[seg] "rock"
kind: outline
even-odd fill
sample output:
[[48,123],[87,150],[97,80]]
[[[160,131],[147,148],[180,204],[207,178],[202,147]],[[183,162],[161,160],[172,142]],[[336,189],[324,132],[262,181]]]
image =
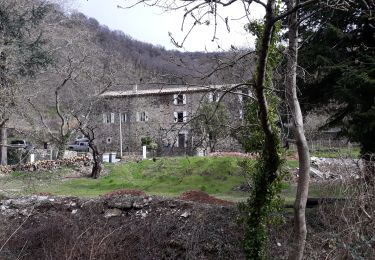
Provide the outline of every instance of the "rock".
[[323,179],[324,179],[324,174],[318,170],[312,167],[310,167],[310,175],[315,176],[313,177],[317,177]]
[[141,209],[148,205],[148,203],[143,202],[143,200],[139,201],[134,201],[133,204],[133,208],[136,209]]
[[72,201],[67,204],[67,205],[71,207],[76,207],[77,205],[77,203]]
[[121,216],[122,212],[120,209],[115,208],[113,209],[109,209],[105,211],[104,216],[105,218],[109,218],[119,216]]
[[78,209],[73,209],[71,213],[74,214],[76,214],[78,211]]
[[107,202],[108,207],[113,208],[115,208],[123,210],[128,210],[132,208],[133,206],[133,200],[129,198],[125,199],[113,200]]
[[104,210],[104,208],[103,203],[101,203],[98,201],[92,200],[91,200],[84,202],[81,206],[82,209],[87,209],[91,211],[93,213],[101,214]]
[[171,201],[167,202],[167,203],[169,207],[169,208],[173,208],[177,207],[177,205],[174,201]]
[[143,219],[147,216],[149,212],[146,210],[139,210],[141,211],[137,211],[135,215],[138,216],[142,217],[140,218]]
[[181,217],[186,218],[187,218],[192,214],[188,211],[185,211],[182,215],[181,213]]
[[48,199],[48,196],[36,196],[37,201],[44,201]]

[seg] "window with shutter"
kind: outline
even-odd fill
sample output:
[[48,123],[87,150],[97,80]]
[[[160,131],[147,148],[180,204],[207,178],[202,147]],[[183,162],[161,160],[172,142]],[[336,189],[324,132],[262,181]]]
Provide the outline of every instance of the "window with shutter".
[[184,94],[174,94],[174,104],[177,105],[182,105],[186,104],[186,95]]
[[146,112],[137,112],[136,117],[136,121],[139,122],[147,122],[148,120],[148,113]]
[[114,123],[115,121],[115,113],[110,113],[110,123]]
[[127,121],[127,113],[121,113],[120,116],[121,123],[126,123]]
[[174,121],[178,123],[186,122],[184,120],[184,112],[174,112]]

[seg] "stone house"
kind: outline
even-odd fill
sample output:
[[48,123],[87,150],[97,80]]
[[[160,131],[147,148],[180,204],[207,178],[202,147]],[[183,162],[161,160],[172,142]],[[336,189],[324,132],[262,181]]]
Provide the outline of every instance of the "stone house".
[[[102,100],[97,118],[99,125],[101,140],[100,142],[106,152],[115,151],[119,152],[122,148],[122,154],[131,153],[140,153],[142,144],[142,138],[149,138],[158,144],[157,155],[189,155],[196,154],[199,149],[208,150],[203,141],[211,138],[197,137],[192,128],[192,123],[200,112],[200,108],[205,104],[215,104],[219,102],[224,105],[230,116],[228,124],[232,127],[241,125],[243,116],[242,104],[245,92],[231,89],[232,85],[219,85],[199,87],[184,86],[148,86],[143,88],[137,85],[126,90],[120,91],[112,91],[102,94]],[[215,147],[219,151],[240,151],[242,146],[229,134],[225,137],[220,139]]]

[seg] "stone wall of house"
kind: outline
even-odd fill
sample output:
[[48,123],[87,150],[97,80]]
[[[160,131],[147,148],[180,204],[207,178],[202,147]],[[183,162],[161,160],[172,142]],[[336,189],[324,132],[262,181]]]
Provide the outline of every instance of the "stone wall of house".
[[[183,101],[175,102],[177,93],[164,93],[145,95],[132,95],[104,98],[100,110],[102,114],[97,116],[100,131],[101,145],[104,151],[120,151],[120,119],[121,121],[122,144],[123,154],[132,153],[141,153],[142,149],[141,144],[142,137],[149,137],[158,144],[157,155],[191,155],[195,154],[196,146],[189,122],[194,116],[201,105],[207,102],[212,102],[212,95],[207,91],[185,92]],[[227,108],[231,116],[231,124],[241,124],[241,98],[236,94],[226,94],[222,101]],[[224,151],[238,151],[242,148],[236,140],[229,136],[218,142],[217,150]],[[183,144],[180,143],[185,139]]]

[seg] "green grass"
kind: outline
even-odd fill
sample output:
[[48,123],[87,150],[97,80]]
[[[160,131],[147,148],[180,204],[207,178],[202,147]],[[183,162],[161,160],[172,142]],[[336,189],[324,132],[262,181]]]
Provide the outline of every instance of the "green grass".
[[13,172],[7,176],[0,178],[0,185],[2,192],[10,195],[38,193],[51,186],[53,186],[61,180],[61,177],[70,172],[70,169],[66,168],[62,168],[51,172]]
[[179,157],[175,158],[162,158],[155,161],[149,160],[145,160],[138,163],[134,162],[125,164],[113,165],[107,165],[110,173],[106,176],[96,180],[83,178],[70,180],[47,187],[43,191],[49,192],[59,195],[96,196],[120,189],[139,189],[144,191],[149,194],[171,196],[175,196],[189,190],[200,190],[221,198],[225,198],[233,200],[240,200],[247,196],[246,193],[232,191],[233,187],[238,186],[245,181],[245,174],[239,164],[243,159],[228,157]]
[[[73,179],[64,177],[72,173],[72,169],[64,168],[52,172],[28,173],[15,172],[8,176],[0,178],[0,188],[8,194],[29,194],[47,192],[57,195],[88,197],[94,197],[113,191],[121,189],[137,189],[142,190],[151,195],[176,196],[188,190],[200,190],[219,198],[234,201],[242,201],[249,197],[249,193],[237,191],[232,191],[234,187],[238,186],[246,181],[246,177],[250,177],[241,166],[246,161],[242,158],[226,157],[176,157],[172,158],[160,158],[155,161],[147,160],[123,164],[106,164],[105,167],[109,174],[98,179],[82,178]],[[309,197],[330,196],[337,196],[340,192],[328,187],[324,187],[320,184],[311,184],[309,193]],[[292,203],[296,193],[296,184],[285,183],[282,195],[287,203]],[[298,160],[289,160],[286,165],[290,168],[298,167]],[[250,161],[250,167],[256,162]]]
[[348,148],[332,149],[324,149],[318,150],[311,152],[311,156],[319,157],[324,158],[359,158],[360,154],[360,148],[356,147],[349,149]]

